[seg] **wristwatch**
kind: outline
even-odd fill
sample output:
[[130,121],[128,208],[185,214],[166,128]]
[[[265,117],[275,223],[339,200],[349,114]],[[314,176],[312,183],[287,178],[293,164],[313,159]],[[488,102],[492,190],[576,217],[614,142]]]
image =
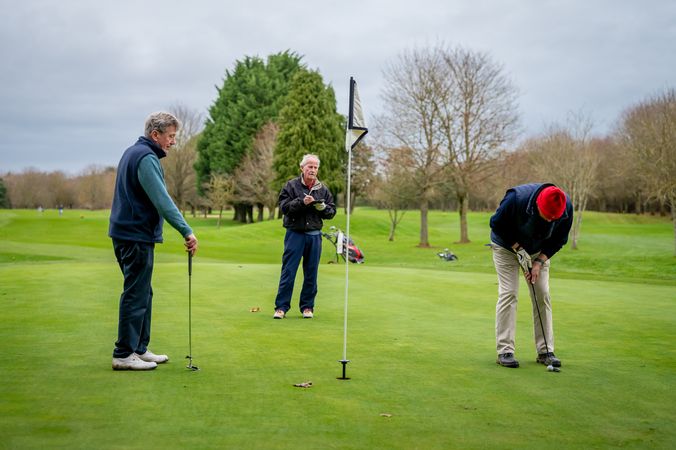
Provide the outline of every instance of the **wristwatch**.
[[542,259],[538,257],[533,260],[534,262],[538,262],[542,264],[543,265],[545,264],[545,260]]

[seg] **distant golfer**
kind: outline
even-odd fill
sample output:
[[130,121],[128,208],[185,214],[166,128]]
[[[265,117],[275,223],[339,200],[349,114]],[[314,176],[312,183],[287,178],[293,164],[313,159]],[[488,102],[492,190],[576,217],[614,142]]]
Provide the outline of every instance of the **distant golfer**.
[[300,162],[301,176],[288,181],[280,192],[279,199],[279,206],[283,216],[283,225],[286,229],[281,274],[275,304],[274,319],[283,319],[289,309],[296,275],[301,258],[303,262],[304,281],[300,295],[300,308],[303,318],[312,318],[317,290],[317,276],[322,247],[322,235],[323,219],[332,219],[336,213],[334,201],[331,193],[317,178],[320,162],[316,155],[306,154]]
[[519,278],[523,265],[520,260],[533,267],[526,274],[527,282],[532,284],[533,288],[529,290],[533,304],[534,336],[538,363],[560,367],[562,362],[554,355],[554,341],[551,302],[549,291],[549,275],[550,259],[566,244],[573,219],[573,206],[562,190],[550,183],[521,185],[509,189],[490,221],[494,265],[498,276],[498,298],[496,308],[496,329],[497,363],[506,367],[519,368],[519,363],[514,356]]
[[194,255],[198,247],[197,239],[167,192],[159,159],[165,157],[169,148],[174,144],[180,121],[166,111],[150,114],[145,123],[145,135],[125,151],[118,165],[116,182],[110,218],[109,235],[112,239],[115,255],[124,278],[124,285],[119,304],[118,336],[113,353],[112,366],[113,370],[149,370],[170,359],[165,355],[157,355],[148,350],[150,339],[153,290],[151,284],[154,260],[154,245],[163,241],[162,233],[163,219],[168,221],[184,238],[187,251]]

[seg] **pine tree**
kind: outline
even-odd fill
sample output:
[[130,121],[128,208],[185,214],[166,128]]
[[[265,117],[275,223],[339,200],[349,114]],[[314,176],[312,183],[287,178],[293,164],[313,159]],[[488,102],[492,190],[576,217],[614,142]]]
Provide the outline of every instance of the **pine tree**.
[[302,67],[301,62],[302,57],[292,52],[287,51],[267,57],[267,63],[258,57],[246,57],[241,61],[237,61],[232,72],[227,71],[222,87],[218,91],[218,97],[210,109],[208,119],[197,146],[198,158],[195,166],[198,176],[198,183],[201,187],[214,173],[231,174],[239,164],[243,157],[250,151],[254,137],[263,125],[277,118],[281,104],[289,89],[289,82],[294,73]]
[[0,178],[0,208],[9,208],[11,207],[7,193],[7,191],[6,187],[2,178]]
[[275,183],[278,190],[287,180],[300,175],[299,164],[303,156],[309,153],[316,154],[320,159],[319,179],[330,189],[335,198],[344,190],[345,178],[345,165],[347,154],[344,149],[344,118],[337,113],[335,95],[332,87],[324,85],[321,75],[315,71],[301,70],[296,73],[291,82],[290,90],[279,116],[279,131],[274,161],[274,168],[277,174]]

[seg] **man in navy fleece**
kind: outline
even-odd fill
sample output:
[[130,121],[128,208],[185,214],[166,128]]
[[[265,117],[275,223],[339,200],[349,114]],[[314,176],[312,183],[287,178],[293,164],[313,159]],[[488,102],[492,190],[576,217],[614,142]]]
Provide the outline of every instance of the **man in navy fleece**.
[[496,331],[497,363],[506,367],[519,368],[519,362],[514,358],[517,301],[519,284],[519,275],[522,267],[531,268],[525,273],[526,281],[532,285],[537,296],[529,289],[533,306],[534,335],[537,354],[536,362],[557,367],[561,367],[561,362],[555,355],[551,303],[549,291],[549,275],[550,259],[566,244],[573,219],[573,206],[563,191],[550,183],[534,183],[517,186],[507,190],[506,194],[490,221],[494,265],[498,276],[499,293],[496,309]]
[[145,135],[125,151],[118,165],[115,189],[110,218],[109,232],[117,261],[124,277],[124,286],[119,305],[118,336],[113,353],[112,368],[116,370],[150,370],[170,359],[165,355],[154,354],[148,348],[150,337],[153,292],[151,282],[154,260],[154,245],[163,241],[162,228],[164,219],[184,237],[186,250],[193,256],[199,247],[197,239],[167,192],[159,159],[164,157],[171,146],[175,144],[175,137],[180,125],[174,116],[164,111],[150,114],[145,123]]

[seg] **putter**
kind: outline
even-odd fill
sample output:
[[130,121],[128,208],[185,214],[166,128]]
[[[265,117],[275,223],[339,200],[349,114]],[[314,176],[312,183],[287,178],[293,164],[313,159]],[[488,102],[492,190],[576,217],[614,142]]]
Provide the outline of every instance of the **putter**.
[[[549,353],[549,348],[547,340],[539,307],[538,301],[535,290],[534,285],[530,281],[526,280],[533,295],[533,298],[535,301],[536,308],[540,325],[541,325],[541,329],[546,348],[546,352]],[[519,263],[523,270],[525,276],[527,272],[530,273],[530,269],[526,265]],[[550,371],[558,372],[561,370],[557,367],[552,367],[552,370],[549,369],[549,366],[547,366],[547,370]]]
[[546,352],[549,353],[549,347],[547,342],[544,328],[540,312],[537,298],[533,284],[529,282],[530,288],[533,294],[533,296],[535,300],[536,308],[539,320],[541,326],[541,330],[543,334],[543,340],[544,338],[546,348]]
[[192,264],[192,253],[188,251],[188,276],[189,284],[188,282],[189,305],[189,353],[186,357],[186,359],[189,359],[189,364],[185,367],[190,370],[195,371],[199,370],[198,366],[193,365],[192,358],[192,349],[191,326],[191,286]]

